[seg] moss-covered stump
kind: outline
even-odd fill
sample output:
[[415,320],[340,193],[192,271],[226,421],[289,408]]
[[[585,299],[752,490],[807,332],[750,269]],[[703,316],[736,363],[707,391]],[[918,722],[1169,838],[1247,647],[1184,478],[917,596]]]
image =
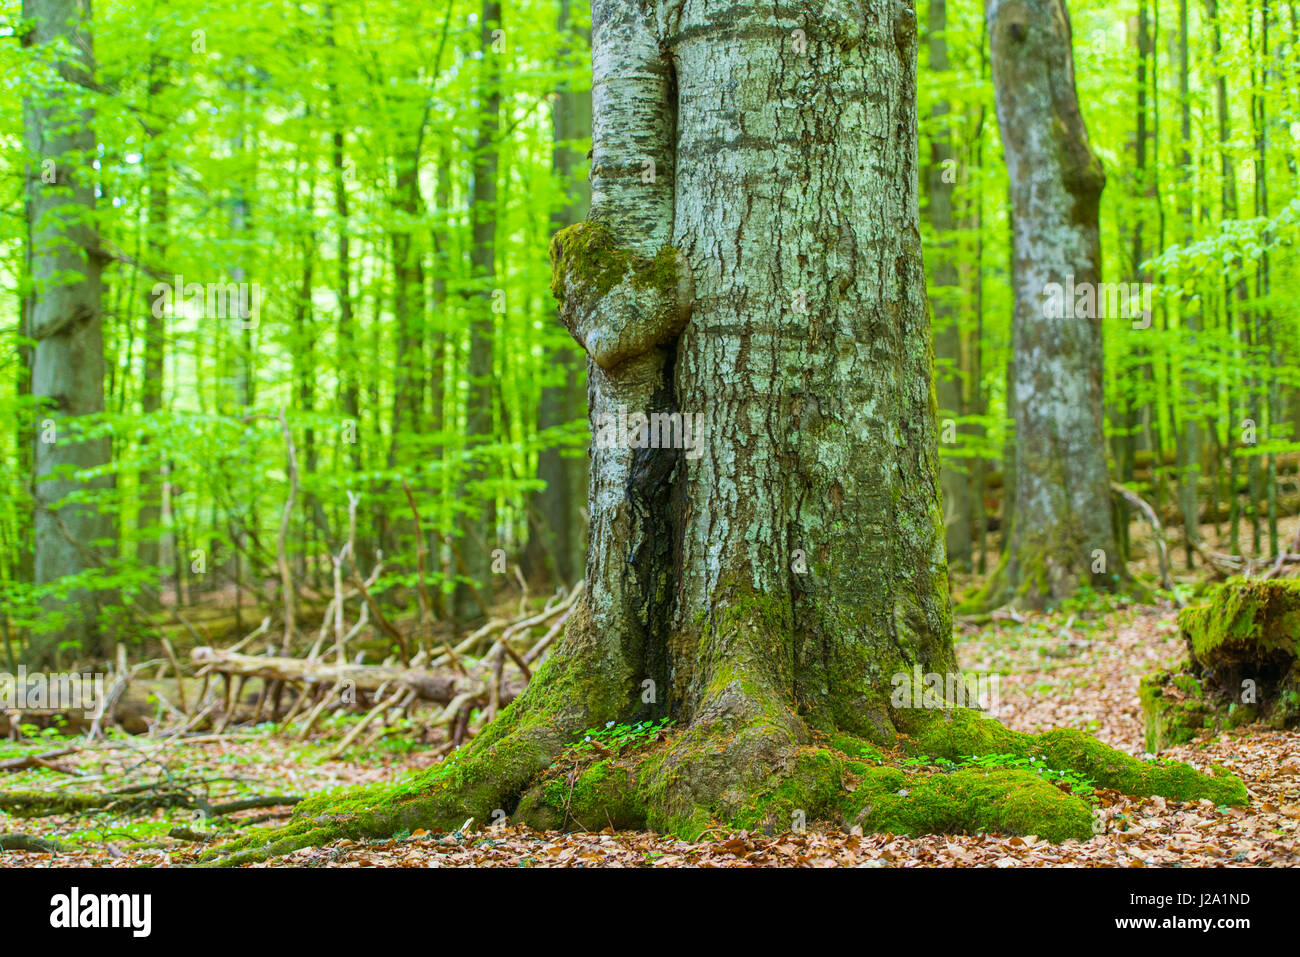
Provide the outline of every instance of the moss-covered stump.
[[1163,671],[1142,677],[1139,692],[1145,726],[1145,746],[1148,753],[1157,754],[1168,748],[1187,743],[1203,728],[1215,729],[1221,726],[1223,715],[1207,701],[1200,680],[1185,670],[1175,672]]
[[1300,581],[1233,580],[1212,589],[1204,603],[1186,608],[1179,614],[1179,625],[1190,659],[1178,673],[1161,672],[1143,679],[1140,692],[1146,725],[1146,745],[1151,753],[1190,740],[1201,728],[1235,727],[1259,721],[1278,729],[1300,725]]

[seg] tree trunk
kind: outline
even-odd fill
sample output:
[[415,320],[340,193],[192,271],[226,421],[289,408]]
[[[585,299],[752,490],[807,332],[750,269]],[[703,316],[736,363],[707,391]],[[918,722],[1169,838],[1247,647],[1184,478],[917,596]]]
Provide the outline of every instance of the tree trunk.
[[[529,545],[526,555],[529,573],[548,567],[554,579],[570,584],[581,572],[582,503],[585,496],[586,464],[553,445],[538,453],[538,478],[546,482],[546,488],[534,497],[529,522]],[[591,95],[565,87],[558,91],[553,109],[553,173],[570,193],[568,202],[552,214],[551,223],[555,232],[584,219],[589,201],[589,189],[575,180],[574,171],[582,157],[572,144],[591,135]],[[585,404],[582,397],[583,361],[571,347],[549,349],[550,363],[561,371],[563,381],[542,390],[538,412],[538,431],[563,427],[582,415]],[[562,36],[573,30],[569,0],[561,0],[557,28]],[[569,54],[567,43],[560,52],[561,63],[567,61]]]
[[[917,670],[940,677],[954,674],[917,198],[914,16],[905,7],[840,0],[791,13],[745,0],[722,11],[700,1],[597,0],[593,7],[593,198],[590,218],[555,237],[551,251],[562,319],[587,352],[593,430],[587,589],[559,646],[507,711],[416,787],[351,803],[322,797],[271,838],[250,837],[213,853],[247,861],[347,834],[383,834],[418,825],[444,828],[509,815],[539,827],[650,827],[693,838],[717,826],[791,829],[812,816],[903,833],[972,828],[1086,838],[1092,831],[1089,806],[1032,774],[1011,771],[913,775],[863,762],[873,746],[938,756],[1039,752],[1121,788],[1167,787],[1174,774],[1113,751],[1074,731],[1020,736],[970,711],[906,700],[899,688]],[[585,730],[655,715],[672,723],[671,731],[631,751],[606,750],[596,763],[557,761]],[[694,439],[642,447],[633,415],[676,412],[706,417]],[[1221,788],[1229,801],[1246,799],[1241,783],[1197,778],[1196,788]]]
[[[960,420],[964,414],[960,315],[958,307],[958,275],[950,233],[953,228],[952,197],[956,176],[956,162],[948,123],[949,103],[943,98],[932,107],[930,163],[926,172],[927,217],[934,236],[929,274],[937,295],[933,302],[936,391],[940,417],[953,419],[953,426],[941,429],[942,442],[959,442]],[[940,472],[944,504],[946,555],[950,567],[970,571],[972,509],[967,461],[954,458]],[[927,26],[930,72],[940,74],[949,72],[946,33],[946,0],[930,0]]]
[[[168,248],[169,174],[167,151],[157,132],[151,130],[147,144],[148,205],[147,210],[147,246],[150,266],[158,270],[164,266]],[[145,302],[141,410],[145,416],[151,416],[162,409],[166,328],[164,312],[156,303],[152,288]],[[140,506],[137,518],[138,540],[137,559],[141,565],[156,571],[161,571],[162,474],[152,468],[139,474]],[[170,61],[155,57],[150,60],[149,100],[152,104],[167,89]]]
[[[496,301],[493,286],[495,275],[498,159],[497,141],[500,131],[501,81],[494,32],[502,28],[501,4],[495,0],[484,0],[481,11],[482,73],[479,86],[480,120],[474,155],[470,212],[472,221],[471,273],[476,294],[471,310],[466,427],[466,442],[470,454],[494,434],[494,394],[493,385],[495,325],[493,309]],[[456,619],[463,623],[490,611],[479,607],[476,596],[490,593],[491,552],[495,549],[495,497],[481,487],[489,473],[487,464],[480,460],[467,466],[459,497],[477,497],[483,500],[483,517],[478,520],[467,514],[460,518],[459,554],[464,566],[463,573],[478,582],[477,591],[460,582],[455,590],[453,608]]]
[[[35,342],[31,380],[32,392],[39,402],[34,438],[35,582],[39,587],[104,565],[102,541],[116,535],[111,511],[96,503],[58,504],[69,495],[112,488],[112,476],[79,481],[69,471],[102,467],[111,460],[110,438],[78,439],[74,418],[104,412],[101,282],[102,259],[93,218],[95,140],[90,109],[77,105],[86,96],[80,87],[92,83],[93,58],[88,7],[77,0],[25,0],[22,13],[29,28],[23,39],[25,46],[48,49],[41,59],[61,65],[32,80],[35,94],[24,102],[25,141],[32,166],[27,173],[31,244],[31,271],[36,290],[28,330]],[[42,607],[55,626],[34,636],[29,650],[36,663],[49,664],[60,647],[74,647],[79,654],[97,657],[106,646],[97,621],[97,596],[85,588],[75,588],[62,597],[46,596]]]
[[[1067,597],[1081,584],[1111,588],[1123,571],[1112,524],[1102,413],[1102,338],[1098,207],[1105,176],[1090,147],[1075,92],[1069,20],[1062,0],[991,0],[988,10],[996,101],[1010,181],[1015,222],[1013,346],[1016,364],[1011,402],[1016,438],[1016,507],[999,587],[1032,608]],[[1092,307],[1074,294],[1089,289],[1095,294]]]

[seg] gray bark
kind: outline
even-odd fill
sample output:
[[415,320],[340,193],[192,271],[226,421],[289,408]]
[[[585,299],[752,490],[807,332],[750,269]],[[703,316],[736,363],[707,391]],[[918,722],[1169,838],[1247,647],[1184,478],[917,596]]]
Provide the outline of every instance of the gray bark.
[[1046,306],[1050,286],[1096,289],[1101,277],[1098,207],[1104,180],[1102,167],[1090,148],[1075,89],[1069,18],[1062,0],[991,0],[987,8],[997,109],[1010,181],[1014,218],[1015,307],[1013,325],[1015,364],[1011,402],[1016,435],[1015,508],[1003,571],[1007,585],[1024,605],[1037,606],[1065,597],[1086,582],[1098,588],[1111,587],[1123,571],[1112,524],[1102,413],[1102,325],[1099,308],[1085,309],[1053,319]]
[[[22,38],[25,45],[50,54],[24,102],[24,130],[30,165],[27,180],[32,275],[36,288],[27,329],[35,344],[31,380],[32,394],[41,401],[34,429],[35,581],[39,586],[103,566],[105,550],[98,543],[116,535],[110,512],[90,503],[60,504],[68,495],[112,488],[111,476],[82,481],[71,470],[97,468],[111,461],[110,439],[76,440],[72,419],[104,411],[101,260],[93,218],[95,137],[92,128],[93,112],[83,103],[93,70],[89,4],[75,0],[25,0],[22,13],[31,30]],[[57,626],[35,637],[29,652],[39,664],[51,661],[62,644],[77,643],[81,654],[101,654],[106,640],[97,623],[97,599],[103,599],[86,589],[75,589],[63,598],[46,598],[44,609]],[[69,57],[52,52],[59,47],[73,51]]]
[[953,666],[929,342],[917,200],[914,14],[904,6],[848,1],[786,9],[751,3],[663,2],[648,13],[627,0],[606,0],[593,5],[594,116],[593,207],[588,224],[556,241],[566,322],[588,352],[593,431],[603,413],[680,411],[705,417],[701,444],[692,450],[592,448],[589,608],[599,636],[616,636],[627,672],[670,689],[651,706],[703,723],[772,722],[767,730],[805,741],[808,728],[839,728],[876,737],[908,722],[888,706],[889,676],[914,665],[940,672]]

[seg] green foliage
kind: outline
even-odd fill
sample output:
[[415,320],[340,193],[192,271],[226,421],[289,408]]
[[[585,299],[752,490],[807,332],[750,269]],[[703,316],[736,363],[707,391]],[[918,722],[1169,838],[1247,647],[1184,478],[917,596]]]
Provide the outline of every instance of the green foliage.
[[577,764],[596,757],[616,757],[628,751],[636,750],[662,738],[673,723],[670,718],[665,717],[655,721],[643,721],[630,724],[611,721],[602,727],[588,730],[567,748],[561,762]]

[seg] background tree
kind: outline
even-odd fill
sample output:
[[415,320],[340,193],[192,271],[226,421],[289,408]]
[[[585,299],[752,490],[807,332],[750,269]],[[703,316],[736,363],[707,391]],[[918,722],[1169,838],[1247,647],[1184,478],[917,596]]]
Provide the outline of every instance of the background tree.
[[[988,8],[994,86],[1014,209],[1014,277],[1016,294],[1013,333],[1016,360],[1011,400],[1016,440],[1016,504],[1005,555],[1004,581],[995,578],[994,588],[1010,588],[1024,604],[1039,605],[1070,595],[1082,581],[1109,588],[1123,572],[1112,526],[1102,404],[1102,304],[1096,304],[1101,274],[1098,210],[1105,175],[1090,146],[1076,95],[1069,19],[1062,0],[994,0]],[[1052,287],[1059,297],[1053,309]]]
[[103,565],[113,546],[114,526],[110,514],[78,495],[113,484],[111,475],[102,472],[88,479],[76,471],[103,468],[111,457],[109,437],[82,435],[78,418],[104,411],[101,268],[103,259],[95,219],[93,111],[86,101],[95,79],[89,7],[83,0],[28,0],[23,9],[27,31],[22,38],[39,70],[23,110],[26,147],[32,163],[27,172],[29,259],[33,289],[24,332],[33,342],[30,392],[37,401],[32,437],[34,470],[35,585],[50,586],[42,595],[41,611],[59,624],[42,635],[30,654],[37,663],[49,663],[64,643],[94,653],[103,648],[96,596],[83,574]]

